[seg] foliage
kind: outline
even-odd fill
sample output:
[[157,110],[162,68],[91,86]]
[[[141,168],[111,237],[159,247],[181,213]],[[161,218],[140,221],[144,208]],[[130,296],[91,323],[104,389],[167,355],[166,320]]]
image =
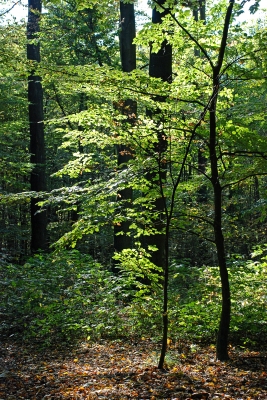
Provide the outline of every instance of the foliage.
[[[220,305],[220,281],[218,269],[213,267],[192,267],[187,263],[172,266],[172,275],[170,301],[170,333],[176,337],[181,337],[209,338],[214,341],[217,329],[221,306]],[[242,258],[235,256],[228,263],[228,269],[230,282],[232,302],[231,333],[232,340],[244,344],[263,343],[267,332],[266,303],[266,298],[264,284],[266,277],[266,255],[259,261],[252,260],[245,262]]]
[[[253,244],[265,242],[266,214],[266,62],[266,21],[260,20],[251,27],[235,21],[245,2],[236,5],[218,81],[217,93],[212,76],[219,58],[227,1],[207,2],[205,23],[194,19],[189,3],[169,1],[165,4],[174,8],[161,24],[146,24],[136,38],[139,53],[138,69],[127,75],[120,70],[118,32],[118,1],[106,2],[106,13],[103,4],[89,1],[47,2],[47,14],[42,17],[40,32],[42,60],[37,70],[43,82],[45,103],[47,165],[49,193],[45,194],[42,206],[48,210],[50,240],[59,252],[48,256],[42,254],[21,265],[6,264],[1,267],[4,324],[3,331],[10,328],[24,335],[48,341],[53,338],[68,340],[75,337],[83,337],[147,335],[158,338],[161,327],[161,272],[150,262],[156,247],[143,248],[137,241],[163,233],[167,225],[173,248],[167,261],[172,262],[169,307],[170,334],[172,338],[214,338],[220,314],[220,289],[213,232],[214,216],[210,154],[210,122],[208,116],[213,99],[217,97],[217,134],[215,149],[219,180],[222,190],[222,222],[227,252],[233,305],[232,332],[243,344],[259,340],[258,331],[266,333],[266,298],[262,289],[267,260],[248,261]],[[26,86],[29,67],[25,61],[22,26],[1,26],[0,116],[1,218],[2,247],[10,253],[19,247],[19,254],[27,255],[29,231],[29,200],[34,194],[28,194],[30,163],[27,111]],[[165,39],[173,47],[173,76],[170,84],[148,76],[146,65],[148,51],[157,52]],[[134,246],[113,257],[113,228],[125,222],[129,224],[129,234]],[[122,99],[130,99],[138,105],[137,115],[132,115],[133,122],[119,110]],[[129,163],[118,166],[115,148],[123,143],[132,154]],[[121,192],[128,189],[133,191],[132,202],[125,202],[119,198]],[[160,197],[164,203],[164,212],[154,212],[154,204]],[[164,131],[164,151],[157,144]],[[69,250],[76,248],[95,257]],[[114,274],[114,259],[120,274]],[[241,254],[240,258],[231,258],[232,253]],[[22,258],[16,255],[16,262],[23,262]]]
[[1,44],[0,59],[1,66],[0,75],[0,143],[1,148],[0,155],[0,192],[20,192],[27,189],[26,177],[29,173],[31,168],[27,152],[28,148],[27,125],[27,109],[26,86],[27,69],[23,47],[25,44],[23,26],[11,25],[4,26],[0,26],[0,40]]
[[[123,272],[116,277],[89,256],[74,250],[60,252],[49,256],[41,255],[36,256],[23,265],[1,265],[1,332],[18,335],[28,339],[34,337],[47,345],[59,341],[71,341],[83,338],[94,340],[100,337],[145,337],[159,339],[161,329],[161,292],[159,276],[141,269],[147,268],[147,262],[134,274],[134,270],[122,262],[121,267]],[[220,281],[217,267],[193,267],[186,262],[172,265],[171,270],[169,319],[170,319],[170,337],[173,341],[185,338],[189,341],[200,340],[214,340],[220,311]],[[266,256],[257,254],[260,260],[246,262],[235,256],[229,265],[232,299],[232,340],[244,345],[251,345],[262,342],[267,332],[265,281],[267,264]]]
[[[121,324],[115,322],[120,320],[115,311],[116,293],[118,289],[114,278],[98,264],[94,262],[90,256],[80,254],[76,251],[71,251],[56,255],[46,256],[41,254],[29,260],[22,266],[11,265],[3,266],[1,273],[2,277],[1,281],[2,287],[6,289],[2,293],[2,313],[14,322],[8,327],[15,332],[22,332],[27,337],[36,337],[49,342],[52,337],[69,340],[75,336],[92,337],[96,338],[100,333],[110,335],[117,334]],[[13,320],[15,314],[17,319]]]

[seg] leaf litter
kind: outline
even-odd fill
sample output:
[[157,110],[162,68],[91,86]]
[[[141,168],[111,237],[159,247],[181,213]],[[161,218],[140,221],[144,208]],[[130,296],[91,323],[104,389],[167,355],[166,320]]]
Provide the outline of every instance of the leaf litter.
[[215,361],[215,346],[190,345],[182,342],[170,344],[165,369],[160,371],[156,366],[161,345],[149,340],[131,341],[107,341],[101,340],[97,343],[84,342],[74,348],[64,348],[40,350],[35,344],[30,345],[14,342],[10,340],[2,342],[0,353],[0,400],[40,399],[86,399],[90,400],[101,399],[148,399],[153,400],[162,399],[169,400],[204,399],[252,400],[267,399],[267,357],[265,352],[242,351],[237,348],[230,348],[230,360],[226,362]]

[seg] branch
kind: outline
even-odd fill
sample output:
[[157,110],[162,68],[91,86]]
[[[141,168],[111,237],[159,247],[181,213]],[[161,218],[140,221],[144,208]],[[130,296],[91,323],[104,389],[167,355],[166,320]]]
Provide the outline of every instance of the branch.
[[18,2],[13,3],[13,5],[7,10],[1,13],[0,16],[1,17],[10,12],[16,5],[21,3],[21,0],[16,1]]
[[[152,97],[151,98],[151,99],[156,98],[160,95],[156,94],[144,90],[134,89],[134,87],[121,86],[124,90],[128,90],[133,93],[136,93],[148,96]],[[199,100],[195,99],[196,100],[185,99],[174,97],[165,94],[164,96],[166,99],[175,100],[179,102],[181,102],[193,104],[197,104],[203,107],[206,105]]]
[[235,0],[230,0],[227,10],[225,18],[223,33],[221,42],[220,49],[218,57],[217,65],[215,66],[215,70],[219,75],[219,73],[221,69],[224,58],[226,47],[227,42],[228,34],[233,7]]
[[208,61],[212,69],[214,69],[214,65],[212,61],[207,52],[198,41],[179,21],[176,17],[170,10],[169,8],[165,7],[162,5],[156,0],[154,0],[154,4],[155,3],[159,6],[165,11],[169,14],[176,23],[186,34],[189,38],[191,40],[195,43],[195,44],[200,50]]
[[199,173],[200,174],[204,176],[208,181],[211,181],[211,177],[207,175],[204,171],[201,170],[197,167],[192,164],[186,164],[184,165],[188,166]]
[[222,157],[223,156],[233,156],[237,155],[239,156],[250,157],[255,156],[263,158],[267,160],[267,154],[266,152],[254,151],[236,150],[238,151],[233,151],[225,152],[227,151],[221,152]]
[[191,230],[186,229],[186,228],[179,227],[175,229],[179,230],[184,231],[187,233],[191,234],[200,238],[204,240],[212,243],[215,244],[215,240],[212,239],[204,236],[199,233],[196,232]]
[[258,176],[265,176],[267,175],[267,171],[266,173],[260,173],[254,172],[256,173],[252,173],[234,182],[229,183],[222,186],[222,189],[224,189],[228,187],[233,186],[250,178]]
[[204,217],[198,216],[199,215],[194,215],[183,213],[185,214],[181,213],[177,214],[179,215],[175,214],[174,213],[174,217],[186,217],[187,219],[190,218],[199,220],[204,222],[213,227],[214,223],[213,224],[213,220],[210,220]]
[[[67,118],[68,116],[65,111],[63,106],[60,100],[59,95],[57,91],[57,89],[54,83],[52,83],[52,85],[55,95],[55,99],[59,107],[60,108],[63,115],[63,116]],[[70,119],[67,119],[67,123],[71,129],[75,129],[74,128],[69,120]]]
[[[224,75],[228,68],[229,68],[233,65],[240,60],[244,61],[248,61],[251,60],[251,56],[256,55],[254,54],[260,52],[262,53],[264,49],[264,48],[260,47],[262,48],[255,49],[251,52],[245,53],[236,57],[236,58],[227,64],[222,71],[221,70],[220,76]],[[250,72],[257,68],[255,67],[253,68],[251,68],[248,72]],[[252,77],[253,78],[247,78],[247,80],[250,79],[256,79]],[[243,74],[247,73],[247,71],[244,71]]]

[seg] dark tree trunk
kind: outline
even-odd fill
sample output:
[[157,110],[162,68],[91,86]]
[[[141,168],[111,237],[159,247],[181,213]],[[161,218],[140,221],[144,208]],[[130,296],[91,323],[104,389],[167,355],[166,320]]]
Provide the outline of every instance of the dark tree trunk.
[[[197,7],[193,9],[193,16],[196,22],[200,20],[204,22],[204,24],[206,23],[205,4],[206,0],[199,0]],[[201,141],[199,146],[198,153],[198,174],[203,175],[206,171],[207,160],[204,154],[204,147]],[[207,201],[208,193],[207,186],[205,185],[201,185],[197,192],[197,198],[198,202],[203,203]],[[196,58],[201,56],[199,48],[195,48],[195,54]]]
[[[206,173],[207,159],[204,154],[204,146],[200,144],[200,146],[198,150],[198,172],[201,176],[202,175]],[[202,184],[199,188],[197,192],[197,200],[199,203],[203,203],[207,202],[208,196],[208,190],[207,185]]]
[[[120,33],[120,49],[121,63],[123,72],[132,72],[136,67],[136,46],[132,43],[136,35],[134,3],[126,4],[120,2],[120,18],[121,22]],[[115,251],[120,252],[124,249],[131,248],[132,246],[132,238],[128,235],[130,223],[125,220],[114,227],[114,247]],[[137,107],[136,102],[131,99],[121,100],[116,106],[120,111],[123,114],[127,116],[127,123],[134,124],[136,119]],[[125,164],[132,158],[132,154],[133,150],[128,147],[127,144],[121,144],[116,146],[116,150],[118,159],[118,166]],[[127,188],[118,192],[118,202],[121,202],[121,209],[123,214],[125,214],[127,208],[131,205],[132,197],[132,188]]]
[[[172,78],[172,46],[164,40],[159,51],[155,53],[151,51],[149,65],[149,74],[151,77],[160,78],[165,82],[171,82]],[[144,243],[147,245],[152,245],[156,246],[158,250],[152,252],[151,261],[156,265],[164,270],[165,268],[165,234],[158,234],[144,238]],[[166,164],[164,161],[164,154],[168,148],[166,148],[167,142],[165,132],[159,130],[157,134],[158,138],[158,141],[155,145],[155,154],[158,154],[157,164],[158,162],[158,171],[161,181],[164,181],[166,177]],[[164,200],[161,195],[155,202],[155,212],[159,213],[159,217],[157,221],[155,221],[155,227],[157,230],[161,230],[165,227],[162,223],[162,218],[165,213],[164,204]],[[152,11],[152,23],[161,24],[164,17],[168,14],[169,10],[167,9],[160,12],[155,7]],[[146,178],[154,184],[155,173],[148,173]],[[164,122],[163,120],[163,116],[160,116],[161,110],[159,110],[154,112],[155,115],[158,114],[160,119],[160,123]],[[162,97],[158,97],[154,100],[164,102],[166,98]],[[165,0],[161,0],[156,3],[162,6],[165,2]],[[148,116],[153,117],[152,113],[148,111]]]
[[[45,156],[44,127],[43,121],[44,117],[43,112],[43,93],[41,81],[41,77],[35,74],[35,67],[34,62],[40,63],[40,43],[30,42],[35,39],[39,31],[39,21],[41,10],[41,0],[29,0],[28,5],[28,13],[27,38],[29,41],[27,45],[27,59],[33,62],[32,70],[28,80],[29,121],[30,131],[30,144],[31,162],[33,166],[30,179],[31,186],[31,190],[37,192],[45,191],[46,187],[46,180],[45,165],[46,161]],[[47,248],[47,236],[46,232],[47,220],[46,212],[39,212],[40,208],[37,204],[39,199],[34,197],[31,201],[31,251],[34,253],[40,249],[43,250]]]
[[[155,153],[158,157],[157,161],[158,167],[159,185],[160,197],[156,200],[154,205],[155,211],[159,216],[155,223],[155,229],[165,231],[152,236],[146,240],[147,244],[151,244],[157,247],[158,251],[153,251],[151,261],[163,270],[163,304],[162,317],[163,329],[161,353],[158,368],[163,369],[167,348],[168,326],[168,285],[169,265],[168,261],[169,237],[169,226],[170,222],[165,209],[166,205],[162,190],[162,185],[166,178],[166,169],[165,154],[167,147],[166,133],[160,128],[157,133],[158,142],[155,145]],[[155,53],[151,51],[150,55],[149,70],[149,76],[156,78],[161,78],[162,81],[171,83],[172,79],[172,46],[165,40],[164,40],[159,51]],[[164,18],[169,12],[168,8],[161,11],[154,8],[152,12],[152,23],[157,24],[161,24]],[[164,123],[164,118],[161,114],[161,110],[157,110],[153,113],[159,120],[160,124]],[[154,184],[155,173],[148,173],[147,178]],[[156,2],[159,6],[164,4],[166,0],[160,0]],[[165,97],[159,97],[154,100],[165,102]],[[147,114],[151,117],[154,115],[149,111]],[[166,223],[162,221],[166,219]]]
[[135,12],[133,3],[129,4],[125,4],[121,2],[120,3],[120,52],[122,68],[123,72],[130,72],[136,68],[136,46],[133,42],[136,35],[135,18]]
[[222,307],[218,333],[217,338],[217,359],[221,361],[227,360],[229,358],[228,351],[228,338],[230,327],[231,306],[230,289],[226,259],[223,230],[222,227],[222,187],[220,182],[218,162],[219,158],[217,154],[218,148],[218,140],[216,124],[216,115],[217,99],[220,88],[220,76],[226,49],[229,29],[234,1],[235,0],[230,0],[225,19],[221,43],[219,51],[217,64],[213,66],[213,91],[209,108],[210,124],[209,152],[211,172],[211,182],[213,187],[214,199],[214,236],[216,247],[220,273],[222,292]]
[[[168,44],[166,40],[164,40],[158,53],[152,53],[152,51],[150,55],[149,70],[149,74],[151,77],[160,78],[166,82],[171,82],[172,78],[172,45]],[[161,12],[160,13],[155,7],[152,11],[152,23],[158,24],[162,23],[162,19],[168,14],[168,9]],[[157,2],[159,5],[163,5],[165,2],[165,0],[161,0]]]
[[222,292],[222,305],[220,321],[217,339],[217,358],[222,361],[229,359],[227,345],[228,347],[228,339],[230,324],[231,301],[230,296],[230,288],[226,263],[224,240],[224,237],[222,227],[222,191],[218,169],[218,159],[216,149],[217,145],[216,116],[216,100],[218,87],[217,76],[215,72],[214,83],[215,92],[211,104],[209,114],[210,112],[210,144],[209,142],[211,173],[211,180],[213,188],[214,204],[214,221],[213,225],[214,231],[214,236],[216,247],[220,273]]

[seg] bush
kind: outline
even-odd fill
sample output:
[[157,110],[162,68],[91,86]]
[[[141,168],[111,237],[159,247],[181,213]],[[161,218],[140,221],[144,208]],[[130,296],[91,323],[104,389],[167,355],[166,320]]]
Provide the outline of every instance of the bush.
[[118,282],[110,273],[88,255],[81,254],[76,250],[47,255],[38,255],[30,259],[22,266],[14,265],[2,266],[0,272],[2,289],[1,294],[1,312],[3,321],[1,328],[3,333],[11,331],[27,337],[38,337],[48,341],[57,338],[61,340],[69,340],[75,337],[96,337],[101,334],[116,335],[120,329],[120,319],[117,312],[118,292]]
[[[218,267],[191,267],[186,264],[173,265],[170,292],[170,332],[173,337],[204,338],[204,339],[215,340],[218,327],[221,309],[221,287]],[[232,339],[244,344],[262,342],[267,333],[267,316],[266,311],[267,305],[266,284],[267,263],[265,257],[258,261],[250,261],[246,262],[238,259],[230,260],[228,269],[230,282],[232,309],[230,330]]]
[[[162,285],[158,275],[150,271],[150,263],[139,265],[139,272],[133,269],[126,256],[121,261],[122,268],[121,273],[115,275],[89,257],[74,250],[55,254],[35,256],[22,266],[10,264],[0,266],[0,334],[14,334],[19,337],[40,339],[44,344],[72,341],[76,339],[107,337],[111,338],[141,336],[160,339],[162,326]],[[174,339],[184,338],[189,340],[200,339],[215,341],[221,308],[221,293],[219,271],[214,267],[192,267],[185,262],[171,267],[169,294],[169,336]],[[229,275],[231,288],[232,302],[231,335],[245,345],[258,343],[267,335],[266,257],[259,260],[246,262],[235,258],[229,265]],[[144,270],[152,284],[142,283]]]

